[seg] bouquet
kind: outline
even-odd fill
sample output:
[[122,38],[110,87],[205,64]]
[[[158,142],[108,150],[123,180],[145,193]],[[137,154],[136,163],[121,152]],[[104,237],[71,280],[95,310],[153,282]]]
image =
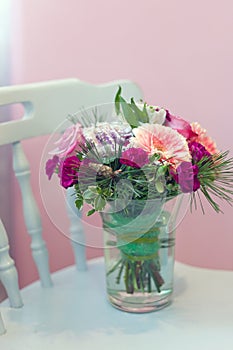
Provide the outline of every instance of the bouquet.
[[85,126],[73,116],[71,119],[73,123],[57,142],[57,148],[50,153],[54,156],[46,162],[46,174],[50,180],[54,173],[59,176],[61,185],[65,188],[74,187],[76,195],[76,206],[80,210],[86,201],[92,208],[87,215],[91,215],[96,211],[103,211],[107,203],[115,202],[129,196],[129,192],[120,190],[118,184],[120,180],[127,179],[128,189],[131,193],[131,199],[138,199],[142,200],[158,198],[162,196],[167,197],[176,196],[181,193],[190,193],[192,198],[191,205],[199,200],[202,211],[204,209],[198,192],[202,192],[215,211],[220,213],[221,209],[215,198],[232,203],[233,159],[228,157],[228,151],[222,152],[218,150],[215,143],[197,122],[190,123],[179,117],[172,115],[167,109],[148,105],[142,102],[136,103],[132,97],[130,104],[126,102],[121,95],[121,88],[119,88],[115,100],[115,114],[110,122],[99,122],[96,117],[92,125],[86,118]]
[[[68,128],[57,142],[55,150],[51,152],[52,158],[47,161],[46,170],[49,180],[55,172],[60,179],[60,183],[64,188],[73,187],[75,195],[75,205],[80,210],[86,202],[90,207],[87,216],[98,212],[102,213],[104,227],[118,236],[118,245],[120,249],[120,256],[115,265],[109,269],[109,274],[116,272],[116,283],[120,284],[123,274],[126,293],[131,294],[137,291],[151,293],[151,280],[159,294],[165,281],[160,273],[159,249],[162,243],[158,238],[159,232],[159,212],[157,216],[157,224],[150,222],[149,210],[152,204],[146,205],[146,203],[158,203],[153,208],[154,212],[162,204],[183,193],[189,193],[191,210],[199,205],[204,212],[201,193],[217,213],[221,211],[218,200],[232,203],[233,167],[233,159],[228,157],[228,151],[218,151],[215,143],[200,124],[196,122],[191,123],[170,113],[167,109],[156,106],[152,106],[142,101],[135,101],[132,97],[129,103],[123,99],[120,86],[115,99],[115,109],[109,122],[98,117],[96,113],[79,117],[75,115],[70,118],[72,125]],[[134,230],[142,224],[144,219],[148,224],[148,228],[135,238],[126,240],[128,244],[122,243],[131,233],[125,228],[130,226],[133,218],[136,223]],[[110,208],[112,221],[108,222],[105,213]],[[137,221],[142,211],[144,215]]]

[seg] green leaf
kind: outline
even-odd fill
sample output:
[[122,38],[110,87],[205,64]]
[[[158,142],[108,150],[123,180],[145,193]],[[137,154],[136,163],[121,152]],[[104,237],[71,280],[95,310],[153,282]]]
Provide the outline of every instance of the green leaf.
[[145,103],[144,102],[143,111],[148,117],[148,122],[149,120],[149,118],[146,107],[147,104]]
[[96,210],[94,209],[92,209],[88,211],[86,215],[89,216],[95,213]]
[[86,201],[96,199],[94,198],[98,195],[96,193],[92,191],[88,188],[88,189],[84,191],[83,196],[84,200]]
[[129,104],[122,98],[121,93],[122,89],[120,85],[115,98],[115,108],[117,115],[119,115],[122,108],[123,115],[126,120],[132,128],[137,127],[139,124],[135,114],[133,110],[131,109],[130,104]]
[[158,192],[159,193],[163,193],[164,191],[164,184],[160,181],[156,181],[155,184],[156,189]]
[[82,209],[83,205],[83,199],[77,199],[75,202],[76,207],[80,210]]
[[126,120],[132,128],[139,126],[139,121],[136,116],[133,110],[132,109],[130,104],[128,104],[120,95],[120,98],[119,98],[123,113],[123,115]]
[[94,202],[94,206],[96,211],[100,211],[103,210],[106,204],[106,200],[100,195],[99,195],[95,198]]
[[153,162],[159,160],[161,156],[159,156],[161,155],[156,153],[151,156],[150,157],[150,162]]
[[92,193],[97,194],[98,194],[98,190],[96,186],[88,186],[88,191],[89,189]]
[[135,103],[133,98],[131,98],[131,105],[130,105],[132,109],[135,113],[139,121],[143,122],[144,123],[148,123],[149,121],[149,119],[147,111],[145,107],[146,106],[146,102],[144,105],[143,110],[140,110]]
[[115,110],[117,115],[121,114],[120,113],[120,98],[122,89],[120,85],[119,88],[115,97]]
[[165,174],[167,170],[167,165],[162,165],[164,166],[159,166],[157,170],[156,177],[157,178],[161,177],[162,175],[162,178]]

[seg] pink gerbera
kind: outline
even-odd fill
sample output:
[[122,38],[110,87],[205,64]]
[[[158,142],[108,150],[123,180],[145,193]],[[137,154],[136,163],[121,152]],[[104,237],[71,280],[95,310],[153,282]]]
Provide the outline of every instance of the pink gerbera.
[[191,157],[186,139],[176,131],[168,127],[157,124],[149,124],[145,123],[140,127],[133,129],[135,137],[131,139],[131,145],[134,147],[140,147],[150,155],[159,154],[162,160],[166,161],[177,166],[183,161],[190,161]]
[[197,134],[197,136],[193,137],[192,141],[198,142],[198,143],[202,144],[209,153],[212,154],[218,153],[215,142],[208,136],[205,129],[201,127],[201,126],[199,123],[195,122],[191,124],[192,130],[193,132]]

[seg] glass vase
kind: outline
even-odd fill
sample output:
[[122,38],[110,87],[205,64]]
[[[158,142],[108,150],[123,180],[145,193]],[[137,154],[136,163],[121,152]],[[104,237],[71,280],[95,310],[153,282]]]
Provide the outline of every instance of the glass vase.
[[175,229],[177,212],[180,205],[177,201],[177,197],[172,199],[161,199],[146,201],[134,200],[122,210],[116,211],[111,207],[105,212],[101,214],[103,224],[105,252],[105,262],[107,293],[110,303],[115,307],[121,310],[129,312],[140,313],[149,312],[161,309],[170,304],[173,290],[173,280],[175,241]]

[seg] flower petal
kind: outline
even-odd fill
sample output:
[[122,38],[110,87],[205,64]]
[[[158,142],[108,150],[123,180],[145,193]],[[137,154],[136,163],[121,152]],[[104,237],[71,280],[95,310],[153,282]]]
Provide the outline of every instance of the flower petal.
[[135,137],[131,139],[131,145],[134,147],[140,147],[150,155],[159,154],[161,157],[161,159],[173,164],[177,165],[183,161],[190,161],[191,157],[189,151],[188,145],[185,138],[176,131],[168,127],[157,124],[145,124],[134,129],[133,130]]

